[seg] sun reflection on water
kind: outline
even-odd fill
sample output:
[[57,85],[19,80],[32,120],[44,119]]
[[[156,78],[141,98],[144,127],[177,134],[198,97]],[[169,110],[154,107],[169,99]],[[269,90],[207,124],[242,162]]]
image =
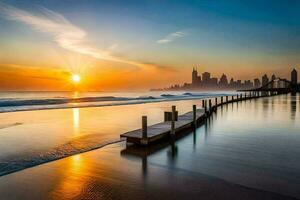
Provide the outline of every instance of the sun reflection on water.
[[79,134],[80,130],[79,132],[80,128],[79,126],[80,120],[80,112],[79,108],[74,108],[72,109],[73,115],[73,126],[74,132],[76,135]]

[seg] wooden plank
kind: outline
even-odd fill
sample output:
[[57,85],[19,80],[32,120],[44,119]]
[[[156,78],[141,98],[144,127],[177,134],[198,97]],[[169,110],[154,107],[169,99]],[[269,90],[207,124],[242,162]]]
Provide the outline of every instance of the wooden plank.
[[[171,123],[172,122],[168,121],[167,122],[163,122],[149,126],[148,125],[147,132],[147,142],[151,142],[157,140],[170,134],[171,128]],[[175,122],[175,133],[180,131],[181,130],[192,126],[193,120],[193,112],[189,112],[182,115],[178,116],[178,121]],[[142,136],[143,136],[142,131],[142,129],[138,129],[119,135],[122,137],[127,138],[127,141],[141,144]],[[205,113],[204,114],[204,109],[197,109],[196,114],[196,116],[197,120],[203,117]]]

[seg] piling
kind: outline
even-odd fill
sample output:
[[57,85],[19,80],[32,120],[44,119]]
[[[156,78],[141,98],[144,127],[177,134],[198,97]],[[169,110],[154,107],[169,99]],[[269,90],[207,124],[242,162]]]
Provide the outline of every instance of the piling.
[[223,96],[221,96],[221,104],[223,104]]
[[202,100],[202,108],[205,108],[205,100]]
[[217,98],[215,98],[215,106],[217,106],[218,102]]
[[174,104],[172,107],[172,114],[171,129],[171,134],[174,135],[175,135],[175,119],[176,115],[175,117],[176,113],[176,107]]
[[146,139],[147,137],[147,116],[142,116],[142,135],[143,139]]
[[210,98],[209,100],[209,112],[211,112],[212,108],[212,103]]
[[197,124],[196,123],[196,119],[197,121],[196,116],[196,108],[197,110],[196,105],[193,105],[193,120],[195,128]]

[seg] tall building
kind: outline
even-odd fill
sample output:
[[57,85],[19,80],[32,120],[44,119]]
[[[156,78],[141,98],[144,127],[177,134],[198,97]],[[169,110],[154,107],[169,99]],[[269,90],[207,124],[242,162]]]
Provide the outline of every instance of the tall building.
[[228,82],[227,77],[224,73],[221,77],[219,82],[219,86],[223,87],[223,88],[228,86]]
[[259,79],[257,78],[255,79],[254,80],[254,86],[255,88],[259,88],[261,85],[261,83]]
[[208,72],[204,72],[202,75],[202,80],[203,84],[209,84],[210,82],[210,73]]
[[241,88],[242,86],[242,81],[241,80],[237,80],[236,82],[236,86],[237,88]]
[[201,76],[198,76],[198,72],[196,67],[196,69],[194,68],[193,67],[192,76],[192,86],[195,87],[199,86],[201,83]]
[[291,82],[293,85],[297,85],[297,77],[298,79],[297,75],[297,72],[294,68],[291,73]]
[[265,86],[269,81],[268,76],[265,74],[262,78],[262,86]]
[[193,67],[192,76],[192,85],[196,85],[198,77],[197,79],[198,76],[198,73],[196,69],[194,68]]
[[219,86],[218,85],[218,78],[214,78],[214,77],[210,79],[210,86],[215,87]]
[[[271,78],[271,80],[275,80],[276,78],[277,77],[273,74]],[[271,87],[271,88],[275,88],[275,82],[272,82]]]
[[245,80],[244,83],[244,87],[245,89],[249,89],[253,88],[253,82],[250,81],[252,80]]
[[275,80],[276,78],[277,77],[273,74],[271,78],[271,80]]

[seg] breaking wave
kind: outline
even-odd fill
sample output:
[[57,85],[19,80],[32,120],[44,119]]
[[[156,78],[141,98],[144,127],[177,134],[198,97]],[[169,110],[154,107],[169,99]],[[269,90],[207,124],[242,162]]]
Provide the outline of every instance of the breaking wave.
[[224,95],[229,95],[231,94],[217,93],[191,93],[187,92],[180,94],[163,94],[156,96],[150,96],[128,97],[102,96],[98,97],[92,97],[70,98],[58,97],[54,98],[28,99],[8,98],[4,98],[0,99],[0,113],[7,112],[23,111],[34,110],[55,109],[70,108],[91,107],[108,106],[147,103],[167,101],[186,100],[198,99],[214,97]]
[[123,141],[125,140],[121,139],[109,140],[102,142],[98,142],[101,138],[101,134],[89,134],[91,135],[86,135],[76,138],[75,138],[68,142],[59,146],[53,148],[46,151],[42,151],[30,153],[30,154],[26,153],[23,155],[17,155],[13,157],[2,158],[0,162],[0,176],[8,174],[38,165],[50,162],[56,160],[64,158],[77,154],[86,152],[100,148],[105,146]]

